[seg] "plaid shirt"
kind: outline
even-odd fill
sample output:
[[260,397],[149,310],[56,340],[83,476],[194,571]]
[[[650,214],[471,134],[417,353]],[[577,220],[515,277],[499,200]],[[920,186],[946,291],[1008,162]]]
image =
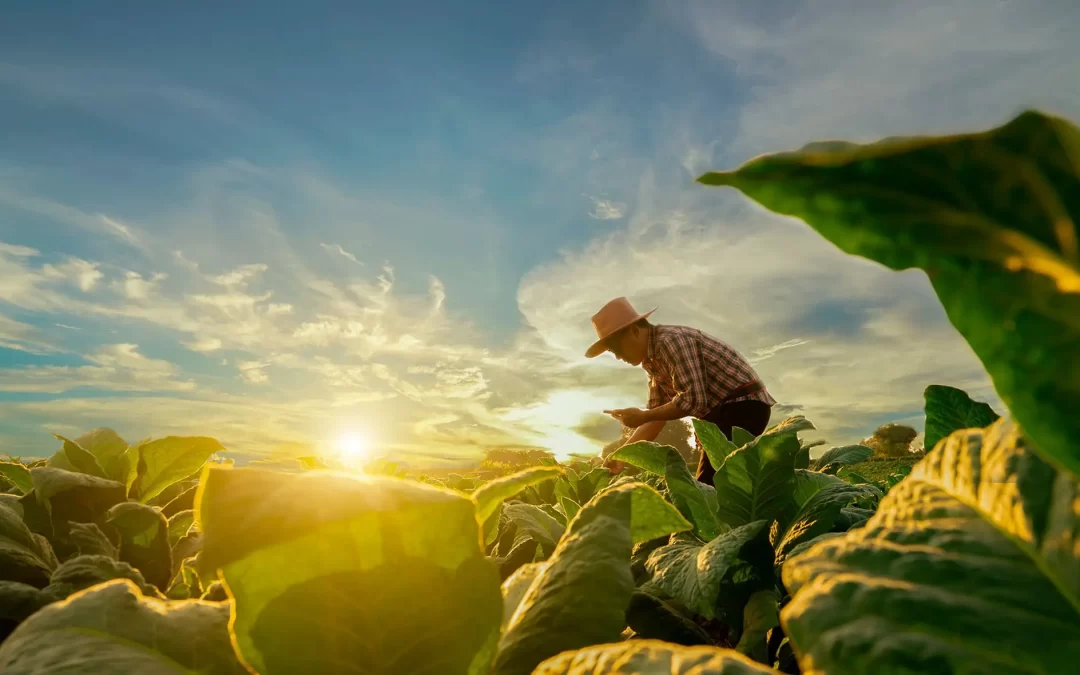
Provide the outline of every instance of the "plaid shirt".
[[[647,355],[642,364],[649,376],[649,410],[671,401],[687,416],[702,418],[718,405],[723,398],[736,388],[759,377],[750,364],[731,346],[694,328],[682,326],[652,325]],[[756,400],[772,405],[777,403],[766,390],[739,397],[731,401]]]

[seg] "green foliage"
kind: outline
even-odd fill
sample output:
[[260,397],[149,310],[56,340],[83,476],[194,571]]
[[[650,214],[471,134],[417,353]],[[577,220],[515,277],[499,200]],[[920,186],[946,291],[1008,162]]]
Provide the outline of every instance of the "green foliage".
[[846,143],[814,144],[799,151],[767,155],[753,159],[734,171],[706,174],[697,179],[704,184],[734,187],[773,211],[802,219],[843,251],[873,260],[896,270],[919,268],[925,270],[948,316],[982,362],[1008,408],[1029,435],[1036,450],[1058,466],[1080,474],[1080,376],[1080,236],[1077,225],[1080,220],[1080,129],[1062,118],[1028,110],[1002,126],[982,132],[949,136],[890,139],[864,145]]
[[[248,468],[206,467],[196,508],[196,520],[203,534],[203,550],[197,563],[203,573],[220,573],[233,598],[235,643],[244,662],[262,674],[307,672],[316,664],[365,663],[370,672],[451,673],[482,672],[498,634],[502,605],[496,568],[481,555],[479,526],[473,501],[450,491],[399,479],[314,472],[293,474]],[[396,636],[411,635],[409,649],[402,649]]]
[[227,606],[196,601],[169,603],[141,596],[135,584],[127,580],[114,580],[99,585],[65,602],[48,605],[28,618],[0,645],[0,671],[8,675],[37,675],[41,673],[79,672],[100,675],[154,674],[196,672],[212,675],[245,675],[246,671],[236,658],[229,640]]
[[7,462],[0,462],[0,475],[20,490],[21,494],[26,494],[33,490],[33,483],[31,478],[30,471],[27,467],[19,463]]
[[560,654],[542,662],[531,675],[633,675],[640,674],[673,675],[754,675],[776,672],[732,650],[705,646],[686,647],[656,640],[634,640],[609,644],[603,644]]
[[815,545],[783,566],[783,580],[794,596],[780,617],[804,668],[832,673],[890,672],[899,663],[910,672],[1070,672],[1080,651],[1080,566],[1077,555],[1080,527],[1075,506],[1080,487],[1074,477],[1056,470],[1030,451],[1014,422],[1001,419],[986,430],[957,431],[936,447],[882,502],[878,513],[865,526]]
[[563,469],[556,467],[537,467],[491,481],[480,487],[474,492],[472,496],[477,508],[477,515],[481,523],[485,522],[502,502],[517,494],[526,487],[554,478],[565,473]]
[[973,401],[967,393],[959,389],[942,385],[929,385],[924,391],[926,424],[924,439],[924,445],[927,450],[932,450],[938,442],[958,430],[973,428],[985,428],[1000,418],[987,403]]

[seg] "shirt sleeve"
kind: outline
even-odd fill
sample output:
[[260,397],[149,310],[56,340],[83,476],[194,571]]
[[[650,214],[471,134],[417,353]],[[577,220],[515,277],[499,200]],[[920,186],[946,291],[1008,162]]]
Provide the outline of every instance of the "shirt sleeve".
[[699,343],[688,335],[676,335],[670,344],[663,349],[670,366],[673,387],[677,395],[671,399],[675,406],[686,415],[700,418],[709,413],[705,366]]

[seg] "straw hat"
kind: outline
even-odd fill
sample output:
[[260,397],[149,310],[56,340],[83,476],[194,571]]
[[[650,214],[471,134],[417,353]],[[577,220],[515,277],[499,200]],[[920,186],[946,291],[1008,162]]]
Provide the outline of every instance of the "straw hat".
[[625,297],[619,297],[609,302],[592,317],[592,322],[598,337],[597,341],[592,344],[585,353],[586,358],[593,358],[605,352],[608,348],[605,341],[608,337],[638,321],[651,315],[658,308],[656,307],[643,314],[639,314]]

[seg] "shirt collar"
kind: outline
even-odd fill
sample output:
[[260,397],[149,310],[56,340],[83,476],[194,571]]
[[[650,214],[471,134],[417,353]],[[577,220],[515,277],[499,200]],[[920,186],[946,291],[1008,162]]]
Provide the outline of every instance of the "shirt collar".
[[655,363],[656,349],[656,343],[658,335],[658,328],[656,325],[650,324],[649,329],[649,336],[646,356],[642,363],[643,367],[647,370],[653,367]]

